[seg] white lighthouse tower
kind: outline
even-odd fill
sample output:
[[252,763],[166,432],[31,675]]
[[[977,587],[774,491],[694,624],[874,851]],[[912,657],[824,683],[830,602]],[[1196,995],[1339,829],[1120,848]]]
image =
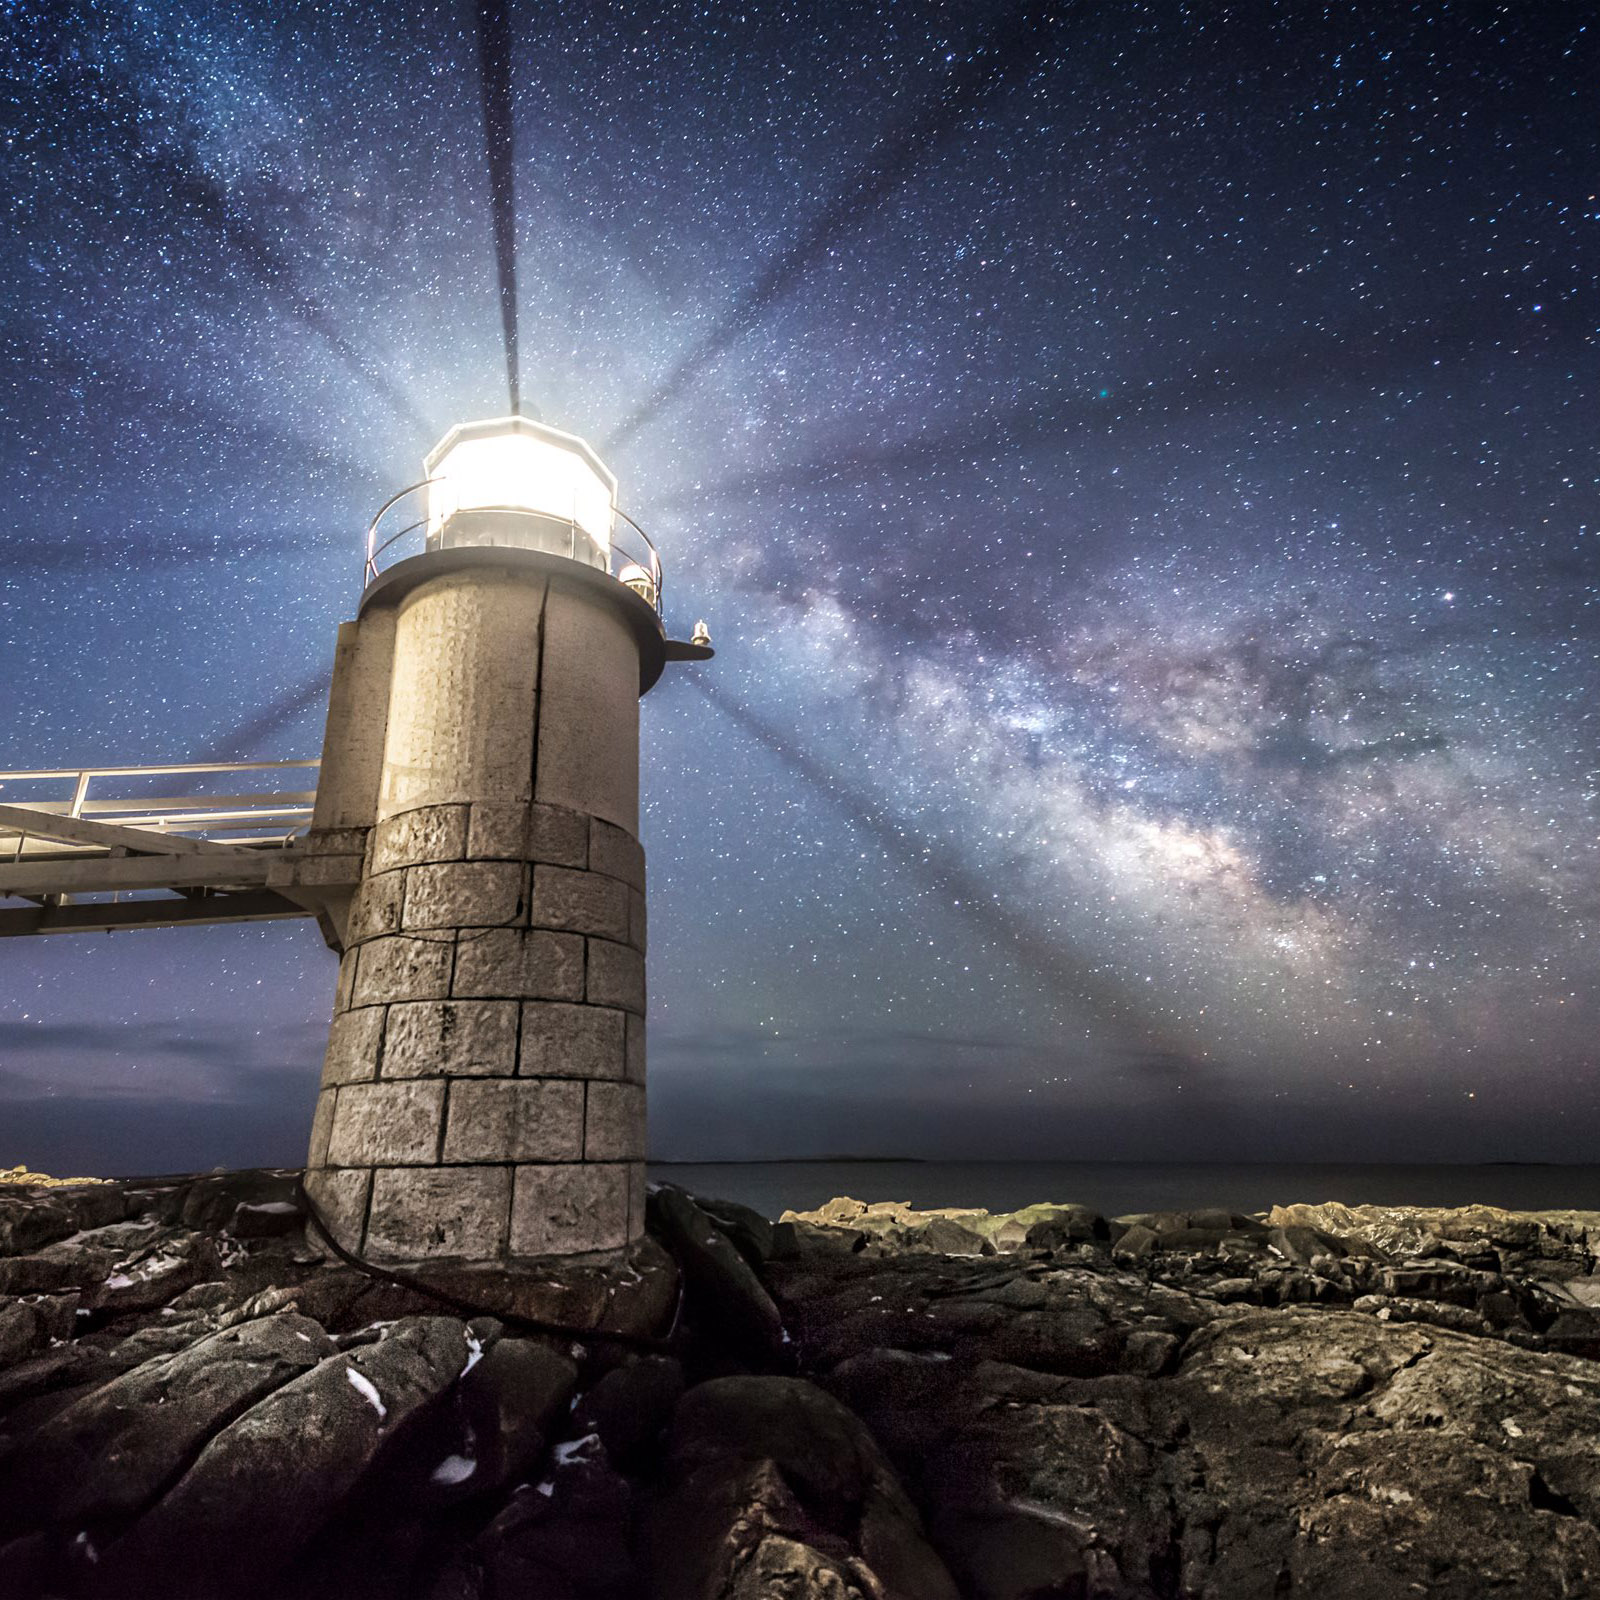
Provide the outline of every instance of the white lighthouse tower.
[[653,548],[616,510],[616,481],[583,440],[519,417],[455,427],[425,460],[426,480],[386,505],[369,534],[367,580],[356,620],[341,625],[312,825],[295,888],[304,897],[312,860],[329,861],[324,928],[343,956],[308,1160],[307,1190],[342,1246],[376,1262],[491,1261],[620,1249],[644,1229],[646,862],[638,839],[639,701],[670,660],[710,657],[702,624],[692,645],[666,639],[659,613],[663,573]]
[[[518,416],[455,427],[425,459],[426,479],[390,499],[368,530],[364,588],[356,620],[340,625],[321,760],[0,772],[0,901],[0,938],[314,916],[342,962],[306,1172],[306,1192],[340,1247],[375,1262],[491,1264],[621,1249],[642,1234],[645,1137],[645,871],[638,835],[639,702],[669,663],[712,656],[703,623],[688,642],[667,639],[661,620],[662,567],[652,544],[616,506],[616,481],[583,440]],[[315,791],[259,789],[321,770]]]

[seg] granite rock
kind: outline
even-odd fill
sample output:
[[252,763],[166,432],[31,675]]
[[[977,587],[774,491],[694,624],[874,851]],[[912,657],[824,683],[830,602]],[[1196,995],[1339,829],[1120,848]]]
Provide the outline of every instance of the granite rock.
[[159,1571],[172,1595],[221,1596],[263,1589],[320,1531],[414,1415],[443,1393],[462,1374],[469,1352],[461,1322],[445,1317],[403,1319],[372,1344],[322,1361],[254,1404],[209,1441],[188,1468],[126,1534],[98,1555],[98,1587],[113,1593]]
[[876,1443],[858,1418],[838,1401],[804,1379],[755,1376],[711,1380],[690,1390],[676,1408],[665,1469],[665,1486],[652,1509],[648,1536],[654,1592],[662,1600],[712,1600],[723,1595],[846,1594],[852,1589],[888,1600],[957,1600],[958,1590],[923,1534],[920,1517]]
[[14,1526],[24,1510],[30,1527],[79,1527],[92,1520],[129,1515],[140,1510],[196,1457],[208,1440],[275,1389],[312,1368],[334,1347],[318,1324],[293,1314],[265,1318],[203,1337],[167,1357],[155,1357],[87,1393],[51,1416],[28,1440],[27,1447],[0,1463],[0,1528]]
[[707,1340],[757,1364],[782,1364],[787,1358],[787,1335],[780,1312],[759,1277],[725,1233],[682,1191],[663,1185],[649,1195],[647,1219],[677,1260],[685,1282],[689,1314]]
[[[74,1185],[9,1184],[0,1198],[0,1595],[61,1597],[274,1595],[352,1600],[646,1600],[653,1596],[964,1596],[971,1600],[1249,1600],[1256,1595],[1574,1597],[1600,1591],[1600,1269],[1600,1215],[1293,1204],[1253,1218],[1217,1209],[1107,1217],[1059,1202],[1003,1214],[842,1199],[774,1225],[738,1206],[663,1188],[650,1198],[649,1236],[609,1259],[536,1261],[494,1272],[420,1263],[399,1283],[331,1262],[302,1235],[292,1175],[273,1171]],[[686,1313],[665,1344],[682,1275]]]

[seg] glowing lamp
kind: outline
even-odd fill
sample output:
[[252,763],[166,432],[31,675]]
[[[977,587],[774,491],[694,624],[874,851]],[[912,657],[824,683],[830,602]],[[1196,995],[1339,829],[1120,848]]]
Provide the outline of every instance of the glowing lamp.
[[511,545],[565,555],[605,570],[609,565],[617,481],[583,439],[519,416],[456,425],[424,459],[427,482],[427,542],[429,549],[477,545]]
[[618,580],[626,587],[632,590],[654,608],[658,602],[658,591],[656,582],[644,567],[634,562],[626,562],[617,573]]

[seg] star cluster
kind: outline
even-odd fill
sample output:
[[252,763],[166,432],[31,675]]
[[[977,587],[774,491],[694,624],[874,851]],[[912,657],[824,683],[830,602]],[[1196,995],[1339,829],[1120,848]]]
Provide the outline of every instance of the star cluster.
[[[652,1117],[657,1154],[722,1157],[858,1149],[922,1154],[1584,1159],[1600,1102],[1600,521],[1595,464],[1600,226],[1593,157],[1597,41],[1580,8],[1479,4],[907,4],[868,7],[513,4],[513,91],[523,394],[547,420],[593,440],[666,559],[669,622],[711,619],[717,662],[672,673],[645,703],[645,839],[652,871]],[[506,409],[475,50],[464,6],[21,0],[8,11],[4,123],[5,526],[0,581],[5,767],[315,754],[335,624],[354,611],[365,522],[452,422]],[[21,1129],[70,1152],[73,1128],[170,1122],[217,1159],[293,1160],[309,1110],[332,971],[309,925],[10,944],[0,1017],[0,1090]],[[159,1164],[154,1133],[127,1164]]]

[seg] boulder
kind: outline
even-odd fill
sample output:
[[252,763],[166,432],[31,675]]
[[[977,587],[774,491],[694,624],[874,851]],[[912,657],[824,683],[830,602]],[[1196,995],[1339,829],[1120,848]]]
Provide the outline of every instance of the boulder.
[[114,1183],[90,1181],[86,1183],[52,1187],[48,1190],[32,1192],[36,1200],[46,1197],[46,1205],[65,1207],[73,1234],[101,1228],[125,1219],[130,1213],[129,1199],[122,1186]]
[[596,1433],[610,1459],[626,1471],[648,1463],[669,1423],[685,1385],[682,1365],[675,1359],[663,1356],[647,1356],[625,1363],[604,1374],[578,1405],[572,1421],[579,1434]]
[[1164,1252],[1203,1255],[1216,1255],[1224,1253],[1224,1245],[1241,1243],[1228,1228],[1185,1227],[1161,1231],[1156,1236],[1156,1247]]
[[865,1203],[848,1196],[834,1197],[811,1213],[783,1212],[783,1221],[807,1221],[820,1226],[837,1226],[858,1224],[873,1216],[903,1217],[911,1212],[909,1205],[903,1202]]
[[1141,1227],[1155,1234],[1174,1232],[1189,1225],[1187,1213],[1172,1211],[1126,1214],[1112,1220],[1124,1229]]
[[1590,1309],[1561,1311],[1543,1331],[1544,1342],[1549,1349],[1593,1360],[1600,1360],[1600,1314]]
[[[12,1419],[19,1406],[47,1393],[100,1383],[124,1370],[113,1356],[101,1347],[78,1341],[39,1352],[0,1372],[0,1435],[10,1436],[13,1432]],[[7,1446],[0,1437],[0,1455]]]
[[[953,1207],[919,1211],[905,1202],[863,1202],[841,1196],[810,1213],[785,1212],[780,1226],[795,1229],[795,1242],[801,1251],[872,1250],[893,1254],[907,1250],[955,1255],[989,1254],[1018,1249],[1029,1243],[1030,1229],[1043,1224],[1059,1223],[1059,1232],[1041,1234],[1044,1248],[1062,1248],[1069,1243],[1107,1241],[1111,1232],[1105,1220],[1084,1206],[1049,1203],[1034,1204],[1014,1212],[994,1214],[982,1209]],[[775,1250],[773,1259],[794,1259],[795,1251]]]
[[781,1221],[772,1224],[772,1246],[769,1258],[773,1260],[786,1261],[798,1259],[800,1252],[800,1247],[796,1224],[790,1221]]
[[731,1462],[699,1471],[685,1481],[679,1509],[683,1517],[678,1534],[666,1543],[664,1530],[655,1529],[653,1594],[660,1600],[774,1600],[780,1596],[797,1600],[857,1600],[891,1594],[864,1572],[847,1539],[816,1523],[789,1488],[774,1462]]
[[[859,1256],[768,1269],[809,1368],[818,1374],[865,1350],[887,1345],[913,1351],[940,1351],[959,1360],[1005,1359],[1051,1371],[1089,1376],[1118,1370],[1127,1326],[1138,1323],[1160,1298],[1145,1283],[1107,1279],[1087,1269],[1037,1265],[1019,1257],[955,1258],[905,1254],[878,1259]],[[1184,1311],[1172,1327],[1197,1325],[1210,1315],[1190,1296],[1170,1294],[1170,1303]]]
[[1221,1234],[1236,1230],[1243,1231],[1260,1230],[1261,1225],[1253,1219],[1215,1208],[1185,1212],[1186,1221],[1182,1226]]
[[93,1180],[41,1185],[0,1185],[0,1255],[24,1250],[113,1222],[128,1216],[128,1199],[120,1185]]
[[1011,1252],[1028,1247],[1028,1235],[1031,1229],[1013,1218],[1006,1218],[988,1236],[989,1242],[997,1252]]
[[1026,1230],[1025,1239],[1030,1246],[1056,1251],[1082,1245],[1110,1244],[1112,1228],[1104,1217],[1086,1207],[1072,1206],[1054,1209],[1050,1214],[1033,1222]]
[[[407,1275],[418,1284],[487,1315],[515,1324],[516,1319],[649,1337],[665,1331],[678,1294],[678,1271],[670,1255],[648,1236],[633,1243],[619,1261],[545,1260],[537,1269],[432,1265],[413,1267]],[[316,1314],[332,1332],[353,1331],[376,1322],[439,1312],[440,1301],[416,1288],[363,1276],[345,1268],[327,1268],[296,1293],[316,1297]]]
[[902,1249],[942,1255],[975,1256],[994,1254],[994,1246],[980,1233],[950,1218],[936,1216],[931,1222],[906,1231],[900,1243]]
[[56,1555],[54,1542],[44,1533],[34,1533],[9,1542],[0,1539],[0,1594],[23,1600],[23,1597],[48,1596],[53,1592]]
[[43,1199],[24,1194],[0,1194],[0,1256],[22,1254],[66,1237],[79,1229],[75,1214],[65,1199]]
[[1429,1299],[1461,1306],[1472,1306],[1482,1290],[1502,1286],[1498,1274],[1481,1275],[1452,1262],[1442,1261],[1427,1264],[1409,1263],[1403,1266],[1383,1268],[1380,1279],[1383,1293],[1390,1296]]
[[145,1246],[131,1259],[118,1263],[101,1282],[85,1291],[85,1305],[102,1322],[160,1308],[219,1268],[214,1242],[198,1234],[165,1232],[160,1239]]
[[1275,1226],[1269,1231],[1268,1240],[1270,1248],[1287,1260],[1297,1265],[1308,1266],[1321,1256],[1344,1257],[1348,1252],[1344,1244],[1333,1236],[1304,1225]]
[[1266,1219],[1271,1226],[1305,1225],[1383,1255],[1417,1256],[1428,1240],[1452,1242],[1453,1251],[1476,1257],[1474,1264],[1482,1263],[1487,1247],[1505,1255],[1541,1257],[1547,1247],[1559,1255],[1600,1224],[1600,1213],[1572,1213],[1549,1215],[1512,1212],[1493,1207],[1419,1208],[1369,1205],[1351,1206],[1333,1202],[1316,1205],[1300,1204],[1274,1207]]
[[10,1366],[34,1350],[43,1340],[38,1337],[38,1323],[33,1309],[21,1300],[0,1301],[0,1367]]
[[731,1202],[694,1195],[693,1200],[730,1239],[753,1268],[758,1269],[775,1254],[774,1223],[753,1209]]
[[458,1409],[464,1425],[462,1446],[430,1467],[429,1482],[435,1491],[459,1488],[476,1496],[520,1479],[539,1464],[553,1429],[565,1421],[578,1378],[578,1367],[570,1357],[539,1341],[505,1336],[495,1341],[468,1369],[459,1384]]
[[1175,1593],[1161,1576],[1170,1568],[1175,1532],[1172,1497],[1182,1422],[1156,1391],[1134,1379],[1081,1380],[1053,1377],[990,1361],[962,1368],[882,1349],[865,1353],[836,1369],[829,1383],[874,1429],[921,1507],[932,1539],[966,1595],[982,1600],[1029,1600],[1042,1595],[1149,1596]]
[[801,1219],[781,1221],[777,1226],[789,1229],[794,1247],[792,1254],[788,1254],[782,1259],[800,1259],[812,1256],[854,1255],[864,1249],[869,1238],[865,1231],[852,1228],[811,1223]]
[[222,1314],[232,1310],[241,1304],[240,1286],[232,1282],[210,1281],[190,1287],[169,1303],[171,1311],[178,1316],[192,1316],[210,1314]]
[[1347,1311],[1303,1310],[1259,1313],[1211,1325],[1189,1347],[1171,1390],[1189,1425],[1196,1482],[1204,1481],[1204,1514],[1193,1489],[1180,1487],[1177,1509],[1185,1517],[1183,1591],[1206,1599],[1279,1592],[1394,1600],[1421,1593],[1461,1598],[1503,1591],[1530,1600],[1589,1592],[1600,1577],[1600,1472],[1588,1442],[1600,1421],[1600,1373],[1586,1365],[1423,1326],[1386,1324]]
[[865,1418],[903,1474],[941,1553],[974,1600],[1025,1600],[1045,1593],[1228,1600],[1284,1593],[1389,1600],[1427,1592],[1467,1600],[1496,1591],[1545,1600],[1591,1592],[1600,1573],[1600,1469],[1587,1442],[1600,1422],[1600,1369],[1416,1324],[1389,1324],[1341,1310],[1255,1311],[1216,1320],[1191,1339],[1171,1376],[1076,1379],[987,1362],[967,1367],[891,1350],[868,1351],[836,1367],[829,1384]]
[[1352,1310],[1374,1316],[1385,1322],[1406,1323],[1422,1323],[1469,1333],[1484,1333],[1490,1330],[1483,1317],[1473,1310],[1444,1303],[1405,1297],[1372,1294],[1356,1297],[1352,1302]]
[[1531,1332],[1531,1327],[1516,1295],[1502,1289],[1485,1292],[1479,1295],[1475,1308],[1487,1326],[1498,1332],[1520,1331]]
[[196,1230],[226,1231],[241,1237],[263,1237],[298,1226],[305,1214],[299,1195],[300,1170],[276,1169],[243,1169],[207,1175],[192,1180],[184,1191],[177,1218],[183,1227]]
[[93,1266],[102,1260],[130,1259],[163,1238],[177,1238],[182,1230],[163,1224],[154,1218],[141,1217],[130,1220],[116,1220],[77,1232],[70,1237],[48,1245],[38,1252],[39,1259],[72,1263],[84,1262]]
[[1160,1248],[1159,1236],[1155,1229],[1143,1223],[1134,1223],[1127,1226],[1113,1244],[1112,1253],[1115,1259],[1123,1261],[1141,1261]]
[[[0,1329],[5,1328],[9,1313],[20,1313],[11,1335],[11,1355],[0,1360],[0,1367],[48,1346],[58,1345],[72,1336],[76,1329],[80,1298],[76,1293],[51,1295],[33,1295],[6,1303],[0,1300]],[[6,1342],[6,1335],[0,1331],[0,1345]],[[27,1327],[25,1319],[31,1320],[31,1328]]]
[[211,1438],[265,1396],[318,1364],[333,1348],[322,1329],[304,1317],[285,1315],[265,1319],[201,1339],[173,1356],[150,1361],[95,1388],[52,1416],[0,1465],[0,1527],[80,1527],[91,1521],[137,1513],[194,1459]]
[[54,1292],[86,1286],[72,1261],[52,1259],[42,1254],[25,1254],[11,1257],[0,1257],[0,1296],[19,1296]]
[[[654,1593],[661,1600],[711,1600],[722,1595],[847,1594],[851,1588],[889,1600],[958,1600],[949,1573],[926,1540],[918,1513],[863,1423],[836,1399],[802,1378],[732,1377],[706,1382],[685,1393],[674,1416],[662,1491],[650,1514],[647,1537]],[[793,1588],[764,1587],[786,1572]]]
[[758,1365],[781,1365],[789,1359],[788,1340],[780,1313],[763,1284],[734,1245],[684,1192],[663,1186],[649,1195],[649,1222],[677,1260],[684,1277],[691,1312],[697,1328],[713,1342]]
[[1181,1341],[1175,1333],[1157,1328],[1139,1328],[1129,1333],[1124,1344],[1119,1366],[1121,1371],[1149,1377],[1164,1375],[1175,1367],[1181,1350]]
[[[1206,1285],[1205,1292],[1212,1298],[1223,1304],[1234,1304],[1243,1303],[1260,1305],[1266,1302],[1268,1286],[1252,1277],[1237,1276],[1214,1280]],[[1271,1295],[1271,1303],[1277,1304],[1280,1296],[1274,1291]]]
[[399,1321],[376,1343],[328,1358],[265,1397],[211,1439],[185,1473],[120,1539],[101,1553],[94,1569],[100,1587],[113,1594],[152,1573],[163,1574],[163,1592],[175,1600],[261,1591],[310,1542],[405,1431],[405,1423],[440,1396],[460,1376],[470,1352],[463,1324],[448,1317],[417,1317]]
[[537,1484],[520,1489],[452,1570],[459,1594],[462,1576],[476,1584],[475,1593],[498,1600],[524,1596],[541,1600],[637,1600],[649,1592],[633,1553],[634,1491],[633,1485],[610,1465],[592,1437],[557,1447],[549,1473]]

